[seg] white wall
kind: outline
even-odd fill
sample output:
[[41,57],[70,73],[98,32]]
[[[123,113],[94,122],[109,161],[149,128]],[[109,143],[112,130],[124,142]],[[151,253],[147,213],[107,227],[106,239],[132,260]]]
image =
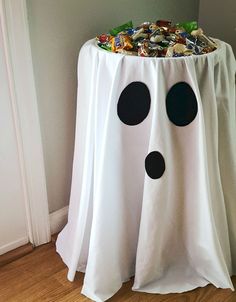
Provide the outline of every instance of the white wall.
[[215,37],[229,43],[233,46],[234,52],[236,55],[236,0],[226,0],[222,1],[218,0],[200,0],[199,15],[199,23],[207,34],[213,37]]
[[33,60],[40,116],[46,171],[48,194],[50,213],[67,205],[69,200],[73,150],[76,102],[76,72],[77,58],[81,45],[87,40],[98,34],[132,19],[136,25],[144,21],[160,19],[171,19],[175,22],[196,19],[198,15],[198,0],[152,0],[146,1],[128,0],[102,0],[98,1],[86,0],[27,0],[27,4]]

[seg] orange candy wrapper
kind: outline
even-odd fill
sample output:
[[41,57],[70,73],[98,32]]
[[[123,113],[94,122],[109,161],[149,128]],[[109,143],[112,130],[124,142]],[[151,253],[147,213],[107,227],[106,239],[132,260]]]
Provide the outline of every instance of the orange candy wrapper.
[[112,51],[115,52],[116,52],[121,49],[128,50],[134,49],[133,48],[133,47],[130,37],[125,35],[119,34],[121,35],[115,36],[117,37],[112,37],[111,42]]

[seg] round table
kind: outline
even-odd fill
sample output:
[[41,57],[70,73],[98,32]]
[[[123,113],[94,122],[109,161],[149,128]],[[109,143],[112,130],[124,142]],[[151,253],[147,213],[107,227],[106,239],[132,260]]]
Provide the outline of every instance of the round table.
[[91,299],[97,301],[105,301],[116,293],[125,281],[134,276],[133,290],[151,293],[174,293],[186,291],[211,283],[217,287],[234,289],[230,277],[236,270],[236,162],[235,61],[230,45],[218,40],[218,49],[206,55],[174,58],[145,58],[112,53],[100,49],[93,39],[84,44],[80,52],[78,64],[78,94],[75,144],[72,183],[69,210],[68,223],[59,235],[56,244],[58,252],[69,269],[68,279],[73,281],[76,271],[85,272],[84,284],[81,292]]

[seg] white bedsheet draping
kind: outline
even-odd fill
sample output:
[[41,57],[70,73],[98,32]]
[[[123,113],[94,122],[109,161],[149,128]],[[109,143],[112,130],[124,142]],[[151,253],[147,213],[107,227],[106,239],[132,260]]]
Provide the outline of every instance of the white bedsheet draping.
[[77,114],[73,172],[68,223],[59,235],[56,243],[58,252],[69,269],[68,279],[73,281],[76,271],[86,272],[82,293],[96,301],[105,301],[116,293],[125,281],[135,275],[133,290],[155,293],[167,293],[187,291],[211,283],[220,288],[233,288],[230,277],[236,270],[236,157],[235,60],[230,46],[223,42],[218,41],[219,47],[216,51],[207,55],[178,58],[143,58],[110,53],[98,48],[93,39],[84,44],[80,52],[78,66],[78,91]]

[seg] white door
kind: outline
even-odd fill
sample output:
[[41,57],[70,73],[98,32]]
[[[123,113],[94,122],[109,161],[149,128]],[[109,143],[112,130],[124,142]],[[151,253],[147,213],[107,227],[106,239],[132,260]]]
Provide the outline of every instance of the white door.
[[11,104],[11,98],[8,78],[6,61],[3,44],[3,34],[0,25],[0,255],[29,242],[29,238],[28,234],[23,185],[20,162],[16,131],[16,123],[15,125],[13,110]]

